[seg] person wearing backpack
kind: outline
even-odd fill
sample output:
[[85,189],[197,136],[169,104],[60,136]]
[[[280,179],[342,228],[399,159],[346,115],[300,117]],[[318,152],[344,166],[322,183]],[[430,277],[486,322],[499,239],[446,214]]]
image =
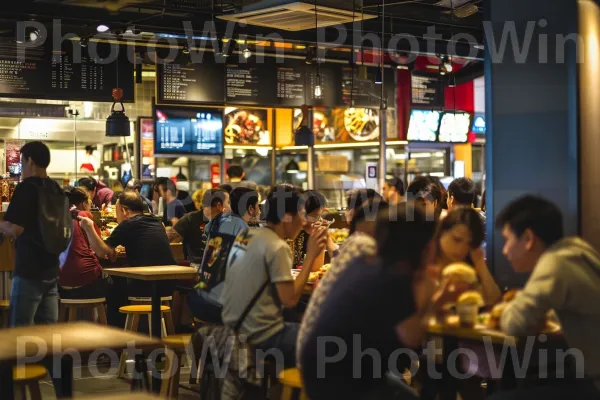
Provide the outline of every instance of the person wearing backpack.
[[[3,221],[0,225],[0,233],[16,241],[15,267],[10,298],[11,316],[10,325],[13,327],[56,323],[58,319],[58,294],[59,256],[68,246],[73,226],[66,197],[57,183],[48,177],[46,170],[50,162],[50,151],[46,145],[38,141],[25,144],[21,149],[22,181],[17,186]],[[53,219],[56,223],[50,224]]]
[[[204,228],[208,239],[201,265],[199,271],[199,282],[196,286],[197,290],[188,296],[188,304],[193,316],[206,322],[221,323],[221,313],[222,309],[220,298],[226,273],[227,259],[236,237],[248,229],[247,221],[239,214],[239,210],[247,210],[247,205],[252,204],[256,205],[258,201],[258,193],[254,191],[236,196],[230,197],[236,204],[229,204],[229,195],[223,191],[218,191],[213,194],[214,199],[208,199],[207,204],[219,203],[223,204],[223,212],[215,216]],[[238,213],[232,212],[231,209],[238,210]]]

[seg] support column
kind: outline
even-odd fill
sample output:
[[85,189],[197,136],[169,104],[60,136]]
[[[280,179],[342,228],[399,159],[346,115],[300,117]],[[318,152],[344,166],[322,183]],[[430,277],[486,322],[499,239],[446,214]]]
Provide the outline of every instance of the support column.
[[[573,235],[580,233],[580,216],[581,210],[578,139],[579,106],[589,107],[578,102],[576,40],[562,40],[570,35],[578,33],[578,2],[557,0],[487,0],[485,5],[486,13],[486,56],[485,65],[487,137],[486,153],[487,165],[487,221],[488,261],[501,288],[521,285],[527,277],[515,274],[502,253],[503,240],[499,231],[494,229],[494,221],[499,212],[512,200],[524,194],[538,194],[555,202],[563,212],[566,234]],[[509,37],[503,55],[500,43],[504,35]],[[591,113],[598,117],[600,111],[595,107]],[[510,31],[515,31],[517,40],[512,40]]]

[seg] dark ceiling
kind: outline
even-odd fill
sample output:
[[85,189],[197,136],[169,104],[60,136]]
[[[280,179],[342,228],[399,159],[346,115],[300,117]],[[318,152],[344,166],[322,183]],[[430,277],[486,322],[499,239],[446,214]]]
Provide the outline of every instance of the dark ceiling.
[[[49,23],[54,19],[61,19],[64,33],[68,28],[75,33],[88,34],[93,32],[98,23],[107,23],[113,28],[124,29],[133,25],[138,29],[149,32],[176,33],[183,33],[183,21],[189,21],[195,26],[202,27],[204,22],[216,16],[242,9],[257,0],[110,0],[18,0],[12,2],[10,10],[4,10],[0,19],[0,32],[10,32],[17,20],[35,19],[44,23]],[[478,43],[482,43],[483,39],[481,0],[387,0],[383,17],[382,0],[364,0],[363,11],[380,17],[365,21],[362,28],[364,33],[371,32],[379,34],[384,21],[387,41],[394,34],[406,34],[415,35],[421,42],[428,28],[434,25],[437,34],[442,34],[443,38],[437,41],[436,53],[446,53],[447,44],[451,36],[459,33],[471,35]],[[291,41],[308,42],[314,40],[314,30],[298,32],[278,32],[286,39]],[[461,19],[450,11],[450,5],[456,10],[466,3],[472,4],[480,8],[475,14]],[[234,34],[257,35],[271,33],[269,29],[249,26],[245,28],[236,28]],[[466,56],[471,48],[463,41],[458,43],[457,55]],[[337,33],[327,32],[325,37],[337,38]],[[225,24],[216,19],[219,31]],[[317,0],[318,5],[325,5],[328,0]],[[446,2],[445,6],[439,5],[440,1]],[[360,0],[355,0],[354,4],[359,4]],[[399,46],[400,51],[407,50]],[[353,0],[346,0],[347,4]]]

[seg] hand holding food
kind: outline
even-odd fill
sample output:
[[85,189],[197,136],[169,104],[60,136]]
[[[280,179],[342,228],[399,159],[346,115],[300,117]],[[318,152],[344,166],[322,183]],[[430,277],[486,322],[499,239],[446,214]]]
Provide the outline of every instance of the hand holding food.
[[448,265],[442,272],[442,276],[444,280],[449,280],[453,282],[460,282],[465,283],[471,285],[476,284],[478,281],[477,275],[475,271],[472,267],[465,263],[458,262]]

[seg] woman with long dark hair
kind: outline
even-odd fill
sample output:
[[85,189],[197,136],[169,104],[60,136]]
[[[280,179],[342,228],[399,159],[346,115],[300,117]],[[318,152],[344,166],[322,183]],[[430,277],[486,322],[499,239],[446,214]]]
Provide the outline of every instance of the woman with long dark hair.
[[436,235],[437,254],[433,269],[435,275],[439,275],[445,267],[453,263],[464,262],[472,266],[475,270],[481,284],[481,291],[486,304],[494,304],[501,298],[501,291],[492,276],[487,266],[482,246],[485,236],[485,230],[482,219],[479,213],[470,207],[458,207],[449,212],[445,218],[440,221]]
[[[106,296],[111,281],[109,277],[104,275],[99,260],[89,244],[88,238],[78,223],[73,223],[73,235],[65,263],[61,269],[59,276],[59,293],[61,298],[78,299],[101,298]],[[86,192],[79,188],[67,188],[65,192],[71,206],[71,212],[79,217],[93,218],[90,211],[91,202]],[[99,227],[95,226],[96,232],[100,235]]]

